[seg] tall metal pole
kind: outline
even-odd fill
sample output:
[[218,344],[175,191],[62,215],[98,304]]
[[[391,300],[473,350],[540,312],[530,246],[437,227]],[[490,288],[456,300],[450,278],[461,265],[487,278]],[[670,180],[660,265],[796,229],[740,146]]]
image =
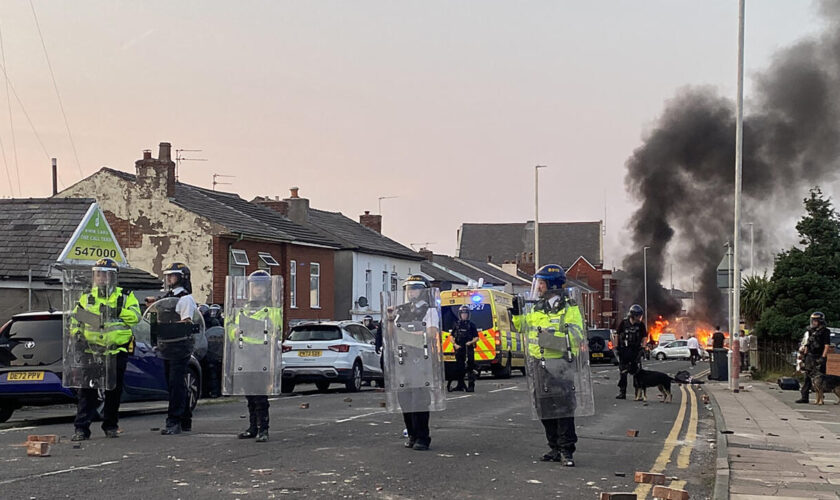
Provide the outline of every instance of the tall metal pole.
[[647,251],[650,247],[646,245],[643,249],[644,285],[644,311],[645,327],[648,328],[648,301],[647,278],[647,274],[646,255]]
[[750,276],[755,276],[754,267],[754,223],[749,223],[750,229]]
[[743,122],[743,79],[744,57],[744,32],[745,0],[739,0],[738,33],[737,92],[736,103],[735,184],[734,231],[734,252],[733,261],[734,265],[733,286],[732,329],[730,333],[730,350],[732,357],[730,383],[730,389],[734,392],[738,392],[739,388],[740,356],[739,342],[740,330],[740,287],[741,281],[740,264],[740,228],[741,206],[742,176]]
[[534,257],[535,271],[539,269],[540,265],[539,246],[539,204],[538,200],[539,188],[539,169],[547,167],[544,165],[535,165],[535,212],[534,235]]

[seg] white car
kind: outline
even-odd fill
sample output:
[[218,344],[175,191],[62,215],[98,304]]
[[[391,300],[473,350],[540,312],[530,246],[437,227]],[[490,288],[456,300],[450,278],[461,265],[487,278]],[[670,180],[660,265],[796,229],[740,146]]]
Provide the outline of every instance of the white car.
[[[663,344],[661,344],[651,351],[651,356],[659,360],[682,358],[683,359],[690,359],[690,351],[685,340],[676,340]],[[708,358],[708,354],[702,347],[698,349],[701,358],[705,360]]]
[[300,324],[292,327],[288,339],[283,342],[282,367],[282,392],[293,392],[296,383],[315,383],[319,391],[323,392],[327,391],[331,383],[342,383],[349,392],[359,391],[363,381],[375,381],[382,382],[384,377],[379,355],[376,351],[374,335],[361,323],[349,321],[325,321]]

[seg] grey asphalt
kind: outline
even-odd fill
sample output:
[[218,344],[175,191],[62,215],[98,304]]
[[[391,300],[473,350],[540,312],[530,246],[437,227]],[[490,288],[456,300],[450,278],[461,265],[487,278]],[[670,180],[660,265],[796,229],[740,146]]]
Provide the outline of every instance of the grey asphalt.
[[[157,430],[165,420],[158,403],[123,408],[133,414],[121,418],[121,438],[107,440],[97,427],[92,439],[75,448],[68,438],[72,435],[72,407],[20,411],[14,420],[0,426],[0,497],[5,498],[310,498],[349,498],[365,496],[380,498],[508,498],[524,495],[531,498],[597,498],[600,491],[634,491],[633,471],[651,469],[658,463],[675,484],[689,490],[692,499],[711,497],[714,477],[714,451],[707,441],[715,437],[712,412],[700,402],[700,391],[696,392],[696,439],[689,443],[691,400],[680,413],[683,392],[674,385],[674,401],[668,405],[658,402],[655,389],[649,391],[647,403],[614,400],[618,369],[610,365],[593,366],[597,415],[576,420],[579,439],[575,469],[538,461],[547,449],[541,424],[530,417],[526,379],[518,374],[509,380],[480,379],[475,394],[451,393],[445,412],[432,413],[432,450],[416,451],[403,448],[401,415],[388,413],[380,405],[386,395],[369,388],[352,395],[336,389],[322,395],[311,386],[299,386],[300,393],[271,400],[271,441],[263,444],[235,439],[234,435],[247,426],[245,402],[235,398],[208,401],[196,410],[193,433],[162,437]],[[21,444],[33,433],[61,435],[61,440],[45,458],[27,457]],[[688,365],[687,361],[650,361],[646,367],[672,374]],[[638,429],[639,437],[627,437],[627,429]],[[675,419],[682,412],[684,417],[673,433]],[[692,372],[701,372],[707,365],[698,365]],[[678,463],[680,452],[688,459]]]

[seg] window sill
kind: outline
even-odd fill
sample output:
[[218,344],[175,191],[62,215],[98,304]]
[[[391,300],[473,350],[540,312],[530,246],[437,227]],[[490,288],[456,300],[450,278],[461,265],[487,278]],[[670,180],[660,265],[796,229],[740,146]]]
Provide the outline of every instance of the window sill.
[[319,309],[317,310],[323,309],[319,306],[310,306],[310,309]]
[[296,306],[290,306],[290,309],[298,309],[298,307]]

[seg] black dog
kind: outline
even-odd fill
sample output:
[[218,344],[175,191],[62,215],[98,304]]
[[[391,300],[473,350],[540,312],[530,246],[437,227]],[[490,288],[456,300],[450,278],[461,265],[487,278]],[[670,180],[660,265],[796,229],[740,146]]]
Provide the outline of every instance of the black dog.
[[650,387],[657,387],[663,395],[663,402],[667,403],[672,401],[671,382],[685,383],[681,381],[673,378],[667,374],[661,372],[645,370],[638,364],[630,368],[629,373],[634,376],[635,401],[646,401],[646,389]]

